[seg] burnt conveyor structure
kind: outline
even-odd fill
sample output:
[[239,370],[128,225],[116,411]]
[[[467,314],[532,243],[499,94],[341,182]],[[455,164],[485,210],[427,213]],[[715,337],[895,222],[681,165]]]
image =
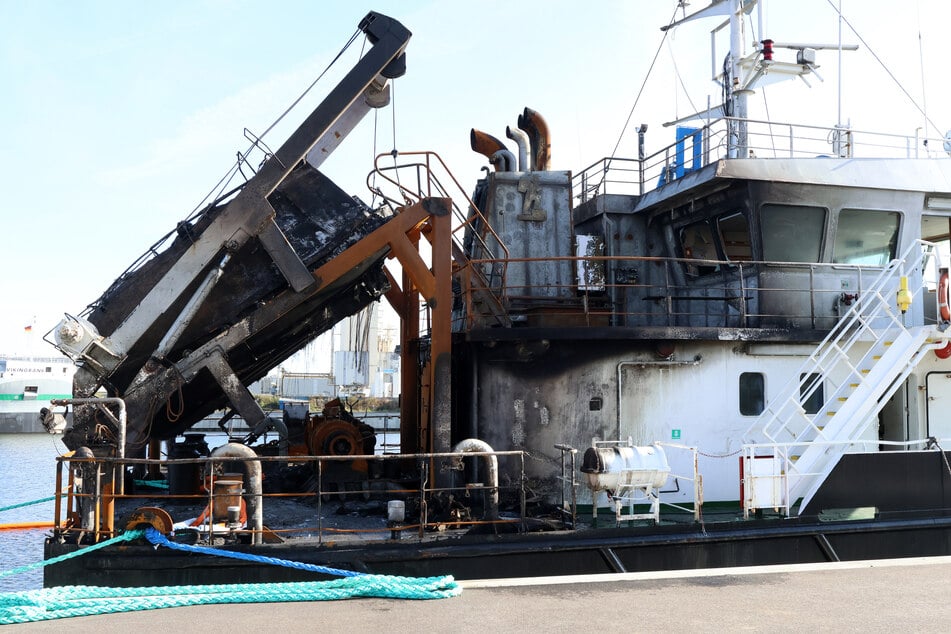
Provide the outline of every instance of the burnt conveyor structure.
[[[115,281],[82,318],[67,317],[55,332],[56,345],[80,365],[74,381],[74,398],[92,397],[100,389],[125,401],[128,413],[126,456],[141,455],[150,441],[172,438],[217,409],[228,406],[261,433],[270,423],[246,387],[334,324],[384,296],[406,299],[384,267],[386,257],[398,257],[403,265],[408,294],[419,292],[432,306],[437,288],[450,289],[449,272],[405,260],[419,257],[418,251],[405,247],[424,233],[429,237],[446,232],[433,228],[448,222],[446,201],[432,198],[395,211],[374,211],[336,186],[317,168],[369,110],[388,103],[389,80],[405,73],[405,47],[411,35],[399,22],[371,11],[358,26],[372,46],[280,148],[268,156],[255,175],[227,200],[215,202],[193,219],[180,223],[170,245]],[[114,423],[95,406],[78,405],[63,440],[69,448],[115,446],[117,436]]]

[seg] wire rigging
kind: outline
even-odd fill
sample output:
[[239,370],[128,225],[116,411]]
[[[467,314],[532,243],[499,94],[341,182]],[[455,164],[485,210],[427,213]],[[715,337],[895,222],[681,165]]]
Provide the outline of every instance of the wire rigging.
[[679,4],[670,18],[667,29],[664,29],[663,36],[658,46],[647,72],[636,96],[633,104],[622,128],[615,146],[611,154],[612,157],[616,155],[624,135],[628,127],[634,112],[645,89],[647,83],[655,66],[657,60],[667,38],[670,26],[676,21],[677,10],[681,7]]
[[[309,93],[351,46],[356,40],[360,33],[358,28],[323,70],[285,110],[253,141],[244,154],[245,157],[253,151],[260,143]],[[239,170],[241,161],[239,160],[198,204],[186,221],[190,221],[199,216],[209,207],[220,201],[224,196],[220,193],[234,177]],[[215,190],[219,190],[219,194],[213,198],[211,204],[205,205]]]
[[896,77],[859,33],[857,30],[839,10],[835,5],[832,0],[826,0],[852,32],[866,48],[895,84],[910,101],[915,108],[922,114],[926,122],[937,131],[941,129],[928,117],[927,113]]

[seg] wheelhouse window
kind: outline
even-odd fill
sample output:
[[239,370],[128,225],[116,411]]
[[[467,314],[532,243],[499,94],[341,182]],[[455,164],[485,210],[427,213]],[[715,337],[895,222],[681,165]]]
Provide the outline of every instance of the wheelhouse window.
[[782,262],[805,262],[812,263],[819,262],[825,226],[826,212],[825,208],[776,204],[764,204],[761,209],[761,219],[763,239],[763,256],[765,261]]
[[839,214],[833,253],[834,263],[874,266],[886,266],[896,255],[900,216],[897,212],[871,210],[843,209]]
[[[714,261],[719,259],[710,225],[706,222],[700,222],[684,227],[680,233],[681,245],[683,257],[688,260],[705,260]],[[719,267],[716,262],[699,262],[695,264],[688,262],[686,268],[688,274],[696,276],[709,274],[717,271]]]
[[720,216],[717,220],[717,226],[726,259],[733,261],[748,261],[752,259],[751,245],[748,220],[742,213]]
[[739,406],[741,415],[748,416],[756,416],[762,413],[765,407],[765,400],[764,377],[763,373],[741,373],[739,377]]

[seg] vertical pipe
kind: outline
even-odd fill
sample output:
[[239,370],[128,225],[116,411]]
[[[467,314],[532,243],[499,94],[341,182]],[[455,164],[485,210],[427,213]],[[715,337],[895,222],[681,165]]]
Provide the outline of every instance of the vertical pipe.
[[97,458],[92,464],[95,469],[95,486],[92,498],[93,510],[93,519],[92,528],[94,537],[93,542],[98,544],[100,535],[99,533],[100,529],[101,513],[100,507],[101,499],[101,469]]
[[54,529],[58,531],[61,525],[62,485],[63,465],[63,461],[57,461],[56,472],[56,482],[55,495],[56,499],[54,509]]

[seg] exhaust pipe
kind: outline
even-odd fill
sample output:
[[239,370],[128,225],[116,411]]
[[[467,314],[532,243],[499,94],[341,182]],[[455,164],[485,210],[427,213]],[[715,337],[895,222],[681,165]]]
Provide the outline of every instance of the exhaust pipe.
[[504,143],[491,135],[473,128],[470,133],[470,143],[472,150],[488,158],[497,171],[515,171],[515,157],[506,147]]
[[526,107],[523,112],[518,118],[517,125],[528,134],[531,145],[531,166],[534,171],[546,171],[550,169],[551,155],[550,137],[547,123],[538,112]]
[[[489,497],[486,512],[486,518],[490,520],[499,519],[498,461],[496,455],[484,455],[487,470],[486,477],[489,489]],[[491,454],[495,450],[487,443],[479,439],[471,438],[460,442],[453,448],[452,453],[486,452]],[[462,458],[458,457],[456,468],[462,468]]]
[[252,531],[252,544],[259,544],[263,542],[262,534],[263,526],[262,481],[262,471],[260,461],[252,459],[258,456],[250,447],[237,443],[228,443],[212,451],[210,457],[245,458],[240,462],[245,471],[247,487],[247,494],[245,498],[248,509],[248,514]]
[[506,126],[506,136],[515,141],[518,147],[518,171],[522,172],[533,171],[528,160],[530,141],[528,135],[522,130],[516,127]]

